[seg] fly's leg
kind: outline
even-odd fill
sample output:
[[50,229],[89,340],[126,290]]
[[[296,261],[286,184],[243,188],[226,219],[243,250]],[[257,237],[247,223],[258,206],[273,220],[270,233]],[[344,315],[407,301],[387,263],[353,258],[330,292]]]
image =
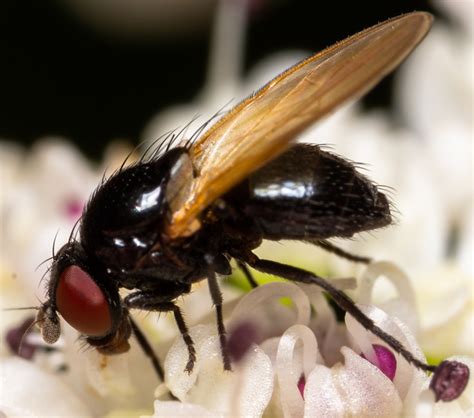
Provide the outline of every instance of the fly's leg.
[[236,260],[237,264],[240,269],[244,274],[251,287],[254,288],[258,287],[258,284],[252,274],[248,268],[246,264],[239,260]]
[[355,262],[366,264],[369,264],[372,260],[370,257],[360,256],[350,253],[340,248],[326,240],[311,240],[307,242],[309,242],[324,249],[326,251],[334,254],[342,258],[344,258],[350,261]]
[[[307,242],[312,244],[318,246],[328,252],[350,261],[359,263],[368,264],[373,260],[369,257],[356,255],[348,252],[326,240],[307,240]],[[236,263],[239,268],[244,274],[251,287],[255,288],[259,286],[252,274],[245,263],[238,259],[236,259]]]
[[149,342],[145,336],[129,314],[130,325],[131,324],[132,331],[139,345],[145,354],[151,361],[156,372],[159,376],[162,382],[164,380],[164,374],[163,369],[159,360],[156,354],[153,350]]
[[128,295],[124,300],[125,306],[129,309],[138,309],[157,312],[173,312],[178,328],[187,347],[188,351],[188,361],[184,371],[191,373],[193,369],[196,358],[196,353],[193,340],[190,335],[182,314],[180,308],[172,302],[168,301],[163,301],[163,297],[157,296],[152,292],[138,291]]
[[445,360],[436,366],[429,365],[417,359],[395,338],[381,329],[355,305],[349,297],[322,278],[308,271],[287,265],[268,260],[260,259],[248,250],[241,258],[252,267],[260,271],[285,278],[294,281],[309,284],[316,284],[329,294],[335,302],[345,311],[351,315],[370,332],[377,336],[418,369],[433,373],[429,387],[434,392],[436,400],[450,401],[459,397],[466,387],[469,380],[470,370],[466,364],[452,360]]
[[215,272],[211,271],[208,275],[208,285],[212,300],[216,310],[217,321],[217,325],[224,367],[225,370],[231,370],[231,363],[229,354],[227,346],[226,332],[223,320],[222,303],[223,303],[222,294],[219,288],[217,281]]
[[320,287],[331,296],[335,303],[343,310],[351,315],[362,325],[368,330],[388,344],[394,350],[405,358],[410,363],[422,370],[432,372],[437,368],[424,363],[416,358],[395,338],[381,329],[368,317],[364,314],[346,294],[334,287],[327,281],[320,277],[312,273],[305,270],[269,260],[259,259],[255,254],[248,252],[245,256],[244,261],[257,270],[293,281],[308,284],[314,284]]

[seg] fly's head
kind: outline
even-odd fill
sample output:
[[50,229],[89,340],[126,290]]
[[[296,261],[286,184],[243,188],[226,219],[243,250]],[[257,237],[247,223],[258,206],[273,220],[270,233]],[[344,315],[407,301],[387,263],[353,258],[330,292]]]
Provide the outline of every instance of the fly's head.
[[105,354],[113,354],[127,351],[129,347],[128,340],[131,333],[131,329],[127,310],[121,306],[117,285],[106,277],[106,272],[88,257],[79,242],[71,241],[63,246],[54,256],[47,292],[47,299],[40,308],[37,315],[37,322],[41,330],[42,336],[46,343],[51,344],[57,341],[60,335],[60,316],[83,336],[87,342]]

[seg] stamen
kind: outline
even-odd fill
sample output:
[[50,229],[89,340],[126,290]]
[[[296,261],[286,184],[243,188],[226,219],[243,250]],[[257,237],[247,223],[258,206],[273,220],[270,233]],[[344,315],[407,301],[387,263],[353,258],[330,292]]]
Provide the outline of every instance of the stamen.
[[440,400],[446,402],[451,401],[459,397],[466,387],[469,380],[470,371],[466,365],[460,362],[445,360],[437,366],[430,383],[430,388],[435,394],[436,401]]
[[306,382],[305,377],[303,373],[298,381],[297,386],[302,398],[303,398],[304,401],[304,391]]
[[[389,379],[393,381],[396,373],[397,365],[396,359],[393,353],[387,348],[385,346],[374,344],[372,346],[378,361],[378,364],[371,363],[378,367],[382,373],[384,373]],[[361,357],[366,358],[362,352]]]

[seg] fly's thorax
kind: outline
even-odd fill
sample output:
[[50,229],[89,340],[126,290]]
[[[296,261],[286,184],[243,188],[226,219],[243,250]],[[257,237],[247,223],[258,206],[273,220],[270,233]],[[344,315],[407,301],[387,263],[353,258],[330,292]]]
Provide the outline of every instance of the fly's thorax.
[[185,193],[192,175],[192,167],[185,148],[177,148],[169,151],[158,158],[140,162],[129,167],[122,169],[101,185],[92,196],[85,210],[80,229],[81,241],[88,254],[96,258],[106,267],[116,271],[134,269],[141,259],[149,254],[161,239],[164,227],[171,211],[170,207]]

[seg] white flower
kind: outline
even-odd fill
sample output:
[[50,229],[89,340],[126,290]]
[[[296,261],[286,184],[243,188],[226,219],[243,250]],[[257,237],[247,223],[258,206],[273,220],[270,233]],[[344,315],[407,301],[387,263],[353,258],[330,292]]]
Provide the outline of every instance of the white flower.
[[[183,403],[176,416],[186,413],[198,415],[222,417],[231,416],[273,416],[296,417],[365,415],[394,416],[411,416],[421,408],[430,410],[431,416],[440,416],[441,411],[460,411],[467,414],[474,403],[467,392],[448,406],[438,407],[428,392],[429,377],[386,347],[385,343],[368,332],[350,316],[346,315],[345,326],[338,322],[321,291],[314,286],[285,283],[270,283],[254,290],[243,297],[235,307],[227,322],[232,350],[232,333],[240,332],[239,337],[245,339],[246,332],[250,339],[248,350],[243,360],[235,362],[233,373],[223,371],[221,353],[214,325],[192,327],[190,333],[195,341],[198,354],[195,370],[189,375],[183,371],[187,361],[187,348],[179,336],[165,360],[166,383],[173,394]],[[408,278],[391,263],[377,263],[368,267],[359,289],[359,299],[370,304],[373,282],[382,274],[391,279],[400,293],[383,304],[391,315],[372,305],[358,305],[381,328],[399,340],[418,359],[425,361],[414,334],[399,318],[408,317],[413,327],[417,324],[413,293]],[[173,416],[171,407],[177,406],[176,401],[156,401],[154,417]],[[283,296],[291,297],[291,305],[280,303]],[[344,286],[353,284],[343,281]]]

